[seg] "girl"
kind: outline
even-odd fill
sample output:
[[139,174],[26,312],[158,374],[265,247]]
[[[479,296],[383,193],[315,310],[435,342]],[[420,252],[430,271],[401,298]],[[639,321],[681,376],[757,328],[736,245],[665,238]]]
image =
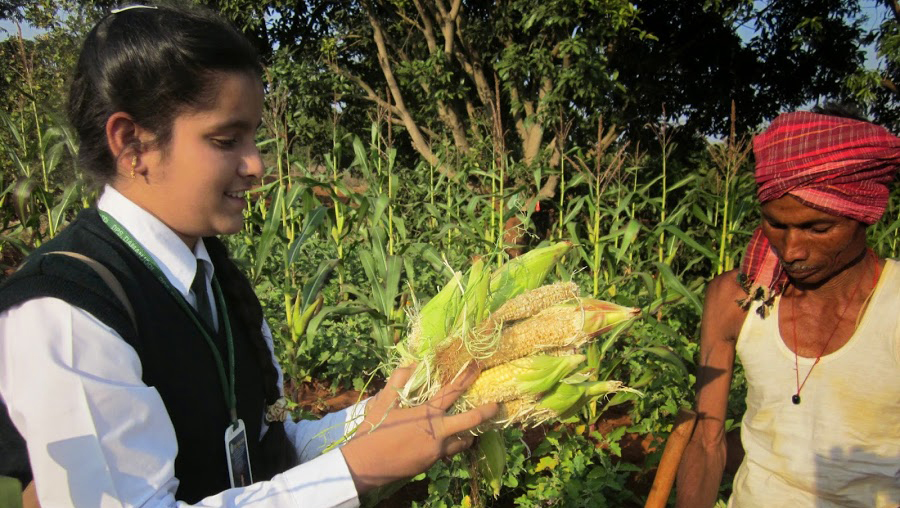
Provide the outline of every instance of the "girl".
[[[253,48],[233,27],[207,11],[137,6],[114,11],[95,26],[85,41],[71,86],[68,113],[80,141],[79,164],[105,186],[96,208],[85,211],[59,236],[39,249],[0,288],[0,397],[0,447],[9,448],[5,474],[34,481],[43,506],[174,506],[181,501],[203,506],[354,506],[360,492],[425,470],[437,459],[466,449],[473,439],[464,432],[494,415],[495,404],[452,417],[445,411],[478,373],[474,371],[446,388],[431,403],[417,408],[390,410],[410,371],[400,368],[388,381],[388,387],[369,401],[316,422],[292,423],[279,408],[282,378],[272,352],[272,338],[250,284],[236,268],[215,235],[240,231],[245,194],[262,174],[262,162],[254,141],[264,105],[261,68]],[[114,277],[105,279],[85,261],[51,252],[76,252],[101,263]],[[356,429],[355,437],[340,448],[321,453],[332,443]]]

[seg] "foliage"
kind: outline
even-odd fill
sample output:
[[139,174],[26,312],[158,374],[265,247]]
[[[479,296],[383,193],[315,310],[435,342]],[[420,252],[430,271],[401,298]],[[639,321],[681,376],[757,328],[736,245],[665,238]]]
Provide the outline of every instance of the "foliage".
[[853,74],[845,77],[845,84],[858,102],[871,106],[872,115],[877,122],[887,127],[895,133],[900,132],[900,71],[900,4],[890,0],[882,0],[887,10],[879,26],[865,37],[867,42],[874,43],[877,56],[881,61],[879,68],[860,70]]
[[[747,140],[740,135],[781,109],[841,92],[855,77],[861,33],[852,3],[687,2],[658,6],[652,2],[549,1],[457,2],[416,0],[375,2],[208,0],[241,25],[258,42],[269,64],[266,75],[267,101],[259,143],[268,170],[262,186],[248,196],[245,230],[226,239],[232,254],[253,281],[273,331],[277,355],[289,382],[327,381],[334,389],[367,387],[414,313],[447,278],[447,267],[465,267],[475,254],[500,262],[514,250],[565,239],[577,246],[562,262],[557,278],[572,278],[585,293],[643,309],[642,317],[628,332],[609,336],[586,353],[595,366],[648,395],[621,394],[592,406],[575,422],[555,428],[532,450],[524,449],[521,430],[507,431],[511,449],[500,501],[523,506],[585,504],[581,492],[592,490],[591,506],[639,504],[644,494],[631,484],[656,466],[657,453],[636,464],[619,458],[624,433],[665,436],[679,407],[691,404],[700,310],[707,281],[736,265],[757,219]],[[57,231],[95,196],[73,170],[74,141],[60,118],[63,78],[68,75],[78,38],[106,3],[66,0],[64,18],[51,2],[0,4],[0,15],[32,20],[48,31],[32,41],[12,37],[0,45],[5,61],[0,89],[5,108],[0,120],[0,246],[5,268]],[[463,456],[426,472],[425,506],[490,504],[472,493],[472,475]],[[900,189],[894,189],[885,220],[869,228],[869,241],[880,255],[900,256]],[[897,70],[896,19],[885,19],[876,36],[888,79]],[[632,426],[597,435],[594,425],[611,412],[628,412]],[[733,425],[742,412],[743,377],[738,369],[729,414]],[[871,86],[862,99],[874,102],[879,119],[893,102]],[[734,34],[741,23],[756,23],[757,36],[744,41]],[[697,133],[729,133],[713,143]],[[463,131],[455,130],[450,111],[455,111]],[[386,67],[396,77],[396,90],[388,81]],[[379,29],[384,37],[383,51],[375,39]],[[426,142],[416,147],[415,128]]]
[[842,96],[841,77],[853,72],[863,64],[859,42],[864,35],[857,1],[753,2],[742,0],[679,2],[671,5],[652,1],[638,1],[640,27],[655,36],[651,38],[632,37],[620,41],[612,55],[611,65],[619,71],[619,79],[628,92],[615,101],[624,118],[638,117],[648,121],[664,106],[669,118],[685,118],[684,127],[687,133],[697,132],[726,136],[730,128],[727,112],[733,100],[739,113],[738,134],[752,130],[781,111],[790,110],[824,97]]

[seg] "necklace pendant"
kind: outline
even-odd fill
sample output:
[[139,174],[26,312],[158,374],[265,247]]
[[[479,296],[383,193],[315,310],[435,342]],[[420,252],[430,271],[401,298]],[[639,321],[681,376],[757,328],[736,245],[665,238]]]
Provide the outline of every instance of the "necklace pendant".
[[801,401],[799,394],[796,394],[791,397],[791,400],[794,405],[799,405]]

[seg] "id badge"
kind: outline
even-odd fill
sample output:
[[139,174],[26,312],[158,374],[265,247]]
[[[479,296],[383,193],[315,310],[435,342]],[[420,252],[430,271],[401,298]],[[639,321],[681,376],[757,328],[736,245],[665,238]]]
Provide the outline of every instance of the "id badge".
[[242,420],[238,419],[234,424],[227,426],[225,434],[225,448],[230,482],[232,488],[247,486],[252,483],[252,476],[245,428]]

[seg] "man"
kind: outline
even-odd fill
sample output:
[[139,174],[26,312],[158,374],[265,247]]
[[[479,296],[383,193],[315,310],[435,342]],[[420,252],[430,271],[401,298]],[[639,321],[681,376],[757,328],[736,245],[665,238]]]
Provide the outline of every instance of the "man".
[[880,219],[888,204],[889,186],[900,165],[900,140],[881,127],[856,119],[801,111],[780,116],[754,142],[761,223],[751,241],[740,268],[714,278],[708,287],[703,317],[697,387],[698,423],[678,471],[677,506],[681,508],[710,508],[716,501],[726,458],[724,420],[736,353],[743,365],[748,385],[747,406],[740,431],[745,456],[735,477],[729,507],[900,507],[900,261],[879,259],[866,245],[866,227]]

